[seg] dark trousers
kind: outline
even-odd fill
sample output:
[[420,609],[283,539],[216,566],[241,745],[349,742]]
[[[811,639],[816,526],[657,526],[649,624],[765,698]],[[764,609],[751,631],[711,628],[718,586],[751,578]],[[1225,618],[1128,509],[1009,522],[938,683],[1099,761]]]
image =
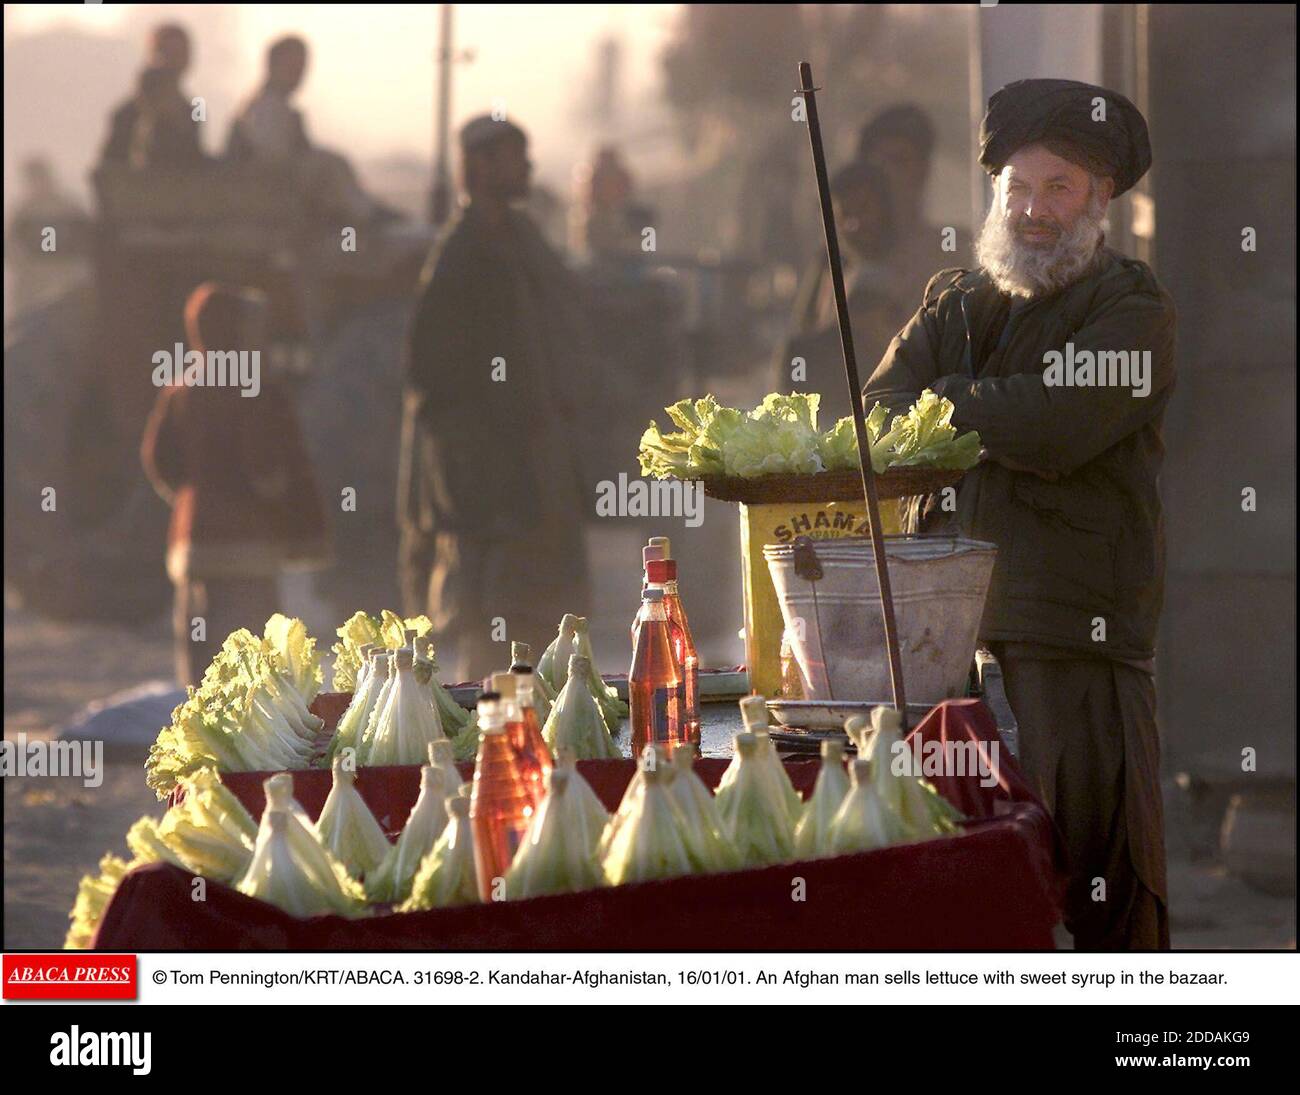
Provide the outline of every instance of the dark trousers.
[[585,547],[581,527],[568,526],[556,534],[487,539],[458,533],[437,533],[434,538],[434,561],[426,582],[427,611],[433,623],[432,636],[441,679],[447,684],[476,679],[510,667],[510,640],[528,642],[537,660],[554,637],[563,614],[585,615],[591,611]]
[[990,644],[1002,667],[1007,696],[1018,722],[1021,746],[1020,767],[1059,825],[1069,856],[1071,869],[1063,919],[1079,950],[1144,950],[1169,948],[1165,860],[1154,683],[1150,674],[1117,661],[1060,656],[1022,656],[996,643]]
[[268,618],[278,610],[278,581],[272,576],[239,576],[216,578],[189,578],[176,583],[173,616],[174,645],[177,679],[182,686],[197,684],[228,634],[243,627],[260,636]]

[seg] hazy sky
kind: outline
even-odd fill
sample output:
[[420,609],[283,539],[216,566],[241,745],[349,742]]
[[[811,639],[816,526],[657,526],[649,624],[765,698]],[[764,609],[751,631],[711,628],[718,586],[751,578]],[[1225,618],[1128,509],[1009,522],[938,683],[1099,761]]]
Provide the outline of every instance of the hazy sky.
[[[624,39],[623,103],[642,123],[650,122],[657,111],[657,59],[677,5],[456,5],[456,45],[474,52],[473,59],[457,66],[453,122],[490,108],[501,99],[509,115],[531,131],[540,176],[554,183],[565,183],[584,131],[575,125],[578,98],[589,86],[598,39],[614,32]],[[431,104],[434,56],[437,40],[438,5],[233,5],[237,52],[222,75],[250,87],[260,70],[262,49],[271,38],[291,30],[305,35],[312,47],[312,65],[299,98],[315,138],[326,145],[347,145],[360,158],[399,152],[427,156],[431,145]],[[6,5],[6,39],[63,25],[112,36],[128,32],[138,38],[140,23],[166,18],[186,22],[186,5]],[[204,76],[203,41],[197,41],[196,79]],[[124,94],[133,73],[123,73]],[[191,6],[195,21],[204,18]]]

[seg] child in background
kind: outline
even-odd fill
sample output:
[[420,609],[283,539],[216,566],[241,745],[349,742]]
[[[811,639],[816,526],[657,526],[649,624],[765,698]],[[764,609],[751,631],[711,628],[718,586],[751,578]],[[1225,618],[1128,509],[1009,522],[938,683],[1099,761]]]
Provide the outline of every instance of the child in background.
[[[168,537],[167,572],[175,586],[174,623],[177,677],[182,685],[196,683],[229,632],[244,627],[259,635],[266,619],[279,608],[278,577],[286,568],[318,568],[328,562],[328,536],[313,472],[288,394],[261,368],[267,309],[266,296],[256,291],[209,282],[195,289],[185,305],[186,350],[248,352],[243,370],[231,365],[226,382],[218,386],[173,384],[161,389],[146,426],[141,453],[143,465],[156,490],[173,507]],[[205,367],[203,380],[214,371]]]

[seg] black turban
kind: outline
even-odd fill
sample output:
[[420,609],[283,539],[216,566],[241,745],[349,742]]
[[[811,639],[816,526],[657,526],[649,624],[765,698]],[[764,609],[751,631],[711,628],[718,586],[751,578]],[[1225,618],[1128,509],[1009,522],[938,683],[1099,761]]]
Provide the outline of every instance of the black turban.
[[[1110,90],[1077,81],[1054,79],[1029,79],[1010,83],[991,96],[980,130],[980,164],[992,175],[998,174],[1016,151],[1030,143],[1062,141],[1078,149],[1090,169],[1098,168],[1115,180],[1115,197],[1131,188],[1149,169],[1152,157],[1146,122],[1139,110],[1126,97]],[[1105,121],[1094,120],[1094,98],[1105,100]]]

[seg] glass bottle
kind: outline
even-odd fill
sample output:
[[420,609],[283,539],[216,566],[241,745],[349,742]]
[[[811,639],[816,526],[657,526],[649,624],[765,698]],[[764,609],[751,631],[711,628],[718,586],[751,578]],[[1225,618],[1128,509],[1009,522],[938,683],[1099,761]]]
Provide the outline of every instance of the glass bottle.
[[534,814],[546,795],[546,783],[542,776],[542,759],[528,741],[528,723],[524,723],[524,713],[520,708],[516,685],[517,677],[511,672],[495,672],[486,681],[487,691],[497,693],[500,698],[499,702],[506,725],[506,737],[515,753],[515,766],[528,791],[528,797],[533,806]]
[[511,741],[517,752],[536,759],[538,768],[541,773],[538,784],[539,789],[538,802],[546,795],[546,780],[555,766],[555,760],[542,735],[542,720],[537,717],[537,707],[533,699],[538,682],[533,679],[533,667],[517,661],[511,668],[510,673],[515,680],[515,701],[524,720],[524,732],[519,741]]
[[469,814],[474,843],[475,867],[480,899],[486,902],[493,900],[494,880],[503,879],[524,836],[534,812],[534,806],[506,731],[506,716],[497,693],[487,692],[480,697],[478,705],[480,738],[471,791]]
[[[664,537],[655,537],[642,549],[643,561],[643,577],[641,593],[643,597],[650,583],[646,570],[651,562],[665,559],[668,548],[668,539]],[[633,644],[635,646],[636,633],[641,614],[639,608],[630,628]]]
[[652,586],[645,593],[639,618],[628,684],[633,756],[639,756],[647,744],[676,745],[683,740],[684,683],[673,650],[670,625],[664,607],[663,589]]
[[662,560],[648,562],[646,566],[647,579],[651,586],[658,585],[663,588],[665,611],[672,629],[672,639],[675,655],[682,673],[685,693],[685,706],[683,718],[685,740],[698,745],[700,741],[699,670],[698,653],[678,591],[677,582],[676,562],[668,557]]

